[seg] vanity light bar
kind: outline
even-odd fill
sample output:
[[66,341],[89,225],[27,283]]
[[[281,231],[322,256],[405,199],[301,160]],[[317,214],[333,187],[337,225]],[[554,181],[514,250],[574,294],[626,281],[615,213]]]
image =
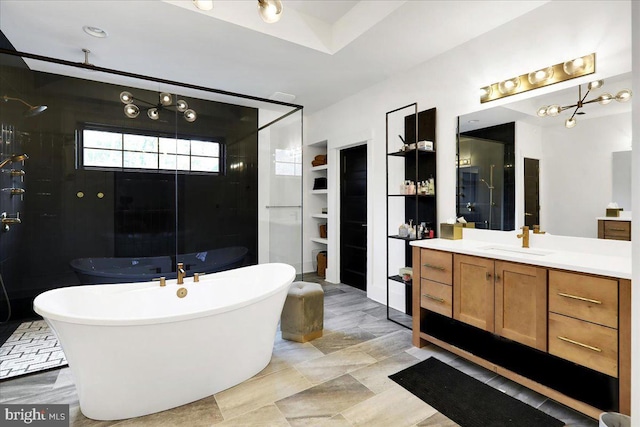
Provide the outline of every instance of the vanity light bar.
[[525,74],[486,86],[480,89],[480,102],[484,103],[520,93],[594,73],[596,54],[592,53],[584,56],[560,63]]

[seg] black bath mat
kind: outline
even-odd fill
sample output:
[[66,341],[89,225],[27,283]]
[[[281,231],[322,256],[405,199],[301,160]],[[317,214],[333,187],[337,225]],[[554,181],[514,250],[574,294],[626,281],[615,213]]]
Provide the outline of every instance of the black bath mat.
[[505,427],[509,426],[526,427],[563,427],[564,423],[516,399],[473,378],[435,358],[431,357],[388,377],[462,427]]

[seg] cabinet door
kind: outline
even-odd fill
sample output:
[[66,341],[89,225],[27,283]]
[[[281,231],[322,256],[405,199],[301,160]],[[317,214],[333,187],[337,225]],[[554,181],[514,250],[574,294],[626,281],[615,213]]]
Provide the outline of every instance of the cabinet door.
[[495,261],[495,332],[499,335],[543,351],[547,351],[547,270],[543,268],[500,261]]
[[483,258],[454,254],[454,282],[453,286],[454,296],[454,319],[491,332],[494,332],[494,261]]

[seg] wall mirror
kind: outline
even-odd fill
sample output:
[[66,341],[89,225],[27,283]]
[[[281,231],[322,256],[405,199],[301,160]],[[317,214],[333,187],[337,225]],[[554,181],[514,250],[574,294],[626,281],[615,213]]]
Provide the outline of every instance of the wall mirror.
[[[557,116],[538,117],[537,112],[540,107],[552,105],[569,106],[577,103],[579,94],[577,86],[488,109],[458,116],[457,215],[476,222],[476,227],[503,230],[513,230],[525,225],[540,224],[542,229],[552,234],[582,237],[597,237],[597,218],[605,216],[605,210],[609,203],[616,202],[623,210],[622,215],[630,215],[631,203],[630,157],[632,138],[631,102],[611,102],[604,106],[597,102],[583,106],[575,117],[576,125],[572,128],[565,127],[565,120],[571,117],[574,108],[563,111]],[[631,73],[604,79],[603,87],[589,91],[587,101],[608,92],[613,95],[623,89],[633,90],[631,83]],[[513,149],[506,143],[512,130]],[[583,99],[587,90],[586,82],[581,85]]]

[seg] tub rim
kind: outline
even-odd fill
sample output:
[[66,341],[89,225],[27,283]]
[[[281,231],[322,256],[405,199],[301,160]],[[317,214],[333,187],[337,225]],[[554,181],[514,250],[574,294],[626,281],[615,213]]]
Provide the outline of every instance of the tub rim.
[[[70,286],[49,290],[37,295],[33,302],[33,310],[45,319],[81,325],[104,326],[129,326],[163,324],[202,318],[239,309],[259,302],[283,291],[286,286],[287,290],[296,277],[296,271],[293,266],[283,263],[265,263],[242,267],[221,272],[208,274],[198,283],[189,282],[182,285],[176,285],[176,279],[167,280],[167,287],[160,288],[157,282],[140,282],[109,284]],[[283,281],[269,291],[261,293],[257,296],[220,307],[179,314],[138,318],[117,318],[95,317],[65,314],[41,306],[47,303],[47,299],[59,293],[69,292],[70,289],[77,288],[102,287],[116,287],[128,286],[122,292],[141,290],[148,290],[154,288],[167,291],[183,286],[188,289],[192,286],[206,286],[206,282],[210,280],[223,280],[227,277],[238,277],[237,270],[244,269],[256,269],[268,265],[283,271]]]

